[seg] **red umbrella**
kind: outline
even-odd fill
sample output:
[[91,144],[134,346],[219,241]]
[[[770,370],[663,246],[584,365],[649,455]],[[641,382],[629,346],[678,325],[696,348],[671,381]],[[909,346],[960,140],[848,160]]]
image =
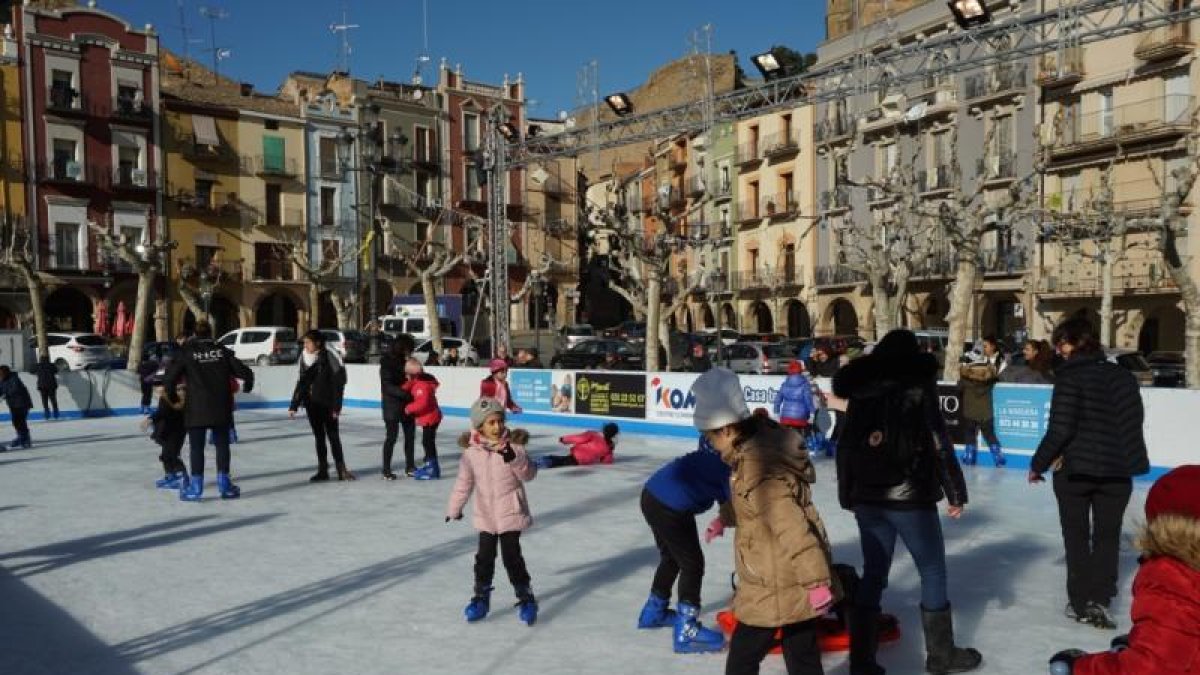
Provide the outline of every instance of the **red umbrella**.
[[94,332],[98,334],[103,335],[107,333],[109,328],[108,317],[107,302],[101,301],[95,304],[94,323]]
[[134,313],[130,313],[127,319],[124,330],[125,334],[129,336],[133,335],[135,324],[135,318]]
[[127,313],[126,304],[121,300],[118,304],[115,320],[113,324],[113,337],[118,338],[122,338],[126,336]]

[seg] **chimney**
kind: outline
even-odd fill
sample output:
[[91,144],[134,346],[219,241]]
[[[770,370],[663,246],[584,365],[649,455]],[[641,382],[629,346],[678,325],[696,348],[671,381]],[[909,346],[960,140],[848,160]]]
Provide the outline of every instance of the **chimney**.
[[252,95],[254,91],[254,86],[252,83],[242,82],[240,85],[240,92],[242,96],[247,97]]

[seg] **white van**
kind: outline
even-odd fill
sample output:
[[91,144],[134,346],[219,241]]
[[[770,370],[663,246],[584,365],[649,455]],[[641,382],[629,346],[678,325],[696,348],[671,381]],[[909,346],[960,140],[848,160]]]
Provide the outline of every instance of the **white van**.
[[218,340],[218,344],[230,349],[239,360],[263,366],[270,365],[295,363],[299,357],[299,347],[295,330],[284,327],[253,327],[234,330],[224,335]]
[[[379,317],[381,331],[394,337],[406,333],[418,342],[432,338],[431,327],[427,312],[424,306],[397,306],[394,314]],[[442,337],[458,336],[453,321],[445,318],[439,318]]]

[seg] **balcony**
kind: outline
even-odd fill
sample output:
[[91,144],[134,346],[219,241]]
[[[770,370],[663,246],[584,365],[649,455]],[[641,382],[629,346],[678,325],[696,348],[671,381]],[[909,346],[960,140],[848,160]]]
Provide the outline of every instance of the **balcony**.
[[750,292],[770,289],[774,286],[773,282],[772,275],[763,270],[747,270],[737,273],[737,290],[740,292]]
[[922,170],[917,173],[918,191],[924,196],[932,196],[952,190],[952,173],[950,165],[941,165],[929,170]]
[[323,230],[341,232],[354,232],[360,223],[353,212],[349,210],[344,210],[337,213],[328,214],[318,214],[313,221],[313,225]]
[[1190,25],[1186,22],[1182,22],[1151,30],[1144,33],[1134,51],[1135,57],[1146,62],[1153,62],[1171,60],[1186,56],[1195,49],[1195,44],[1190,35]]
[[816,287],[828,287],[853,285],[867,281],[866,274],[840,265],[824,265],[816,267],[815,283]]
[[413,150],[413,154],[411,161],[413,165],[421,168],[437,170],[440,166],[440,156],[436,145],[429,145],[427,146],[422,143],[418,143]]
[[757,225],[762,218],[759,208],[759,202],[756,200],[742,200],[739,204],[737,216],[739,226]]
[[241,161],[243,173],[254,175],[265,178],[275,177],[288,178],[295,178],[300,175],[299,165],[296,159],[269,157],[259,156],[242,156]]
[[704,195],[708,189],[707,183],[701,175],[694,175],[687,179],[687,195],[692,198],[697,198]]
[[911,276],[912,280],[939,280],[955,277],[958,259],[956,255],[949,251],[941,251],[913,262]]
[[56,161],[52,162],[37,162],[36,167],[36,174],[39,181],[47,183],[68,184],[75,184],[82,185],[92,182],[97,174],[98,170],[95,166],[85,167],[83,163],[71,161]]
[[294,271],[294,267],[291,261],[275,258],[269,258],[265,259],[255,259],[253,281],[293,281],[295,277]]
[[966,102],[977,107],[1023,94],[1028,86],[1028,69],[1026,64],[1018,63],[995,67],[986,72],[968,76],[965,80],[964,93]]
[[1069,156],[1107,151],[1132,145],[1179,138],[1191,131],[1191,115],[1194,109],[1194,97],[1187,95],[1169,95],[1120,106],[1108,111],[1098,111],[1068,118],[1066,125],[1051,152],[1056,159]]
[[143,100],[133,99],[126,97],[115,97],[113,101],[110,117],[115,121],[143,125],[151,125],[154,113],[150,105]]
[[218,191],[214,190],[207,194],[199,194],[172,186],[168,186],[167,191],[171,202],[182,215],[201,218],[226,218],[237,215],[242,209],[237,202],[235,193]]
[[1020,276],[1028,269],[1029,256],[1027,249],[1011,248],[985,249],[981,251],[982,272],[987,275]]
[[1070,47],[1059,53],[1044,55],[1040,62],[1037,83],[1044,88],[1056,88],[1074,85],[1083,80],[1085,76],[1083,52],[1081,47]]
[[201,268],[196,265],[195,258],[179,258],[176,263],[180,279],[189,281],[204,276],[210,280],[219,283],[223,281],[240,282],[244,280],[244,261],[240,260],[230,261],[210,261]]
[[850,209],[850,191],[848,187],[844,186],[838,186],[831,190],[826,190],[821,193],[820,200],[820,210],[825,213]]
[[[1100,272],[1095,265],[1077,265],[1067,268],[1048,268],[1040,279],[1038,285],[1038,292],[1047,296],[1068,297],[1098,297],[1102,295],[1103,283]],[[1179,290],[1173,279],[1155,265],[1151,264],[1145,272],[1113,275],[1113,296],[1165,294],[1177,294]]]
[[683,171],[687,169],[688,165],[688,159],[685,151],[676,150],[669,153],[667,158],[670,169],[674,171]]
[[710,232],[717,229],[708,223],[688,223],[684,229],[684,233],[689,239],[698,240],[705,240],[709,238]]
[[179,134],[173,139],[174,143],[184,157],[193,162],[207,164],[235,165],[240,161],[240,157],[229,144],[210,145],[197,142],[193,134]]
[[745,167],[759,162],[763,159],[760,153],[761,147],[759,143],[748,143],[740,144],[737,148],[735,156],[735,163],[740,167]]
[[1017,161],[1016,154],[1009,149],[998,153],[993,153],[981,158],[977,162],[976,169],[978,177],[986,183],[1012,182],[1016,177],[1016,167]]
[[774,195],[766,196],[761,199],[762,204],[760,213],[764,214],[769,218],[794,218],[798,213],[800,209],[794,191],[785,191]]
[[732,181],[728,180],[723,180],[719,177],[714,177],[709,183],[709,193],[712,199],[717,200],[729,200],[732,196]]
[[89,111],[88,100],[82,93],[72,89],[59,86],[50,86],[47,91],[47,97],[45,102],[46,112],[58,114],[79,115],[87,115]]
[[136,168],[119,166],[111,169],[111,186],[114,190],[137,191],[144,190],[153,191],[157,190],[157,176],[155,172]]
[[682,190],[675,186],[671,186],[664,188],[660,188],[657,194],[657,199],[659,210],[667,210],[681,207],[686,204],[686,198]]
[[288,229],[302,229],[304,225],[304,210],[297,208],[286,208],[269,210],[263,207],[255,206],[242,211],[244,224],[253,227],[272,227]]
[[856,124],[850,116],[843,112],[831,117],[817,121],[814,128],[814,136],[816,144],[833,144],[851,139],[856,131]]
[[770,135],[765,138],[761,144],[762,152],[763,156],[768,159],[777,159],[798,153],[800,148],[798,139],[799,135],[795,130],[784,133],[779,133]]

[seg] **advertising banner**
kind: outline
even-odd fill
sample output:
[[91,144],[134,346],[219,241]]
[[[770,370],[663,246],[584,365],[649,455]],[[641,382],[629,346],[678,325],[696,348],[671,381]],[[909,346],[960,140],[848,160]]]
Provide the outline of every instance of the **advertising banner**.
[[1052,391],[1052,387],[1018,386],[1000,384],[993,391],[993,403],[996,431],[1001,444],[1006,449],[1019,449],[1035,451],[1045,433],[1048,424]]
[[509,373],[509,381],[512,395],[514,399],[521,408],[533,412],[552,412],[552,393],[551,389],[553,385],[552,372],[543,370],[533,370],[511,369]]
[[644,374],[627,374],[584,372],[577,372],[575,378],[575,412],[581,414],[644,419],[646,413],[646,378]]
[[953,443],[957,445],[961,445],[967,443],[967,434],[966,425],[962,415],[961,396],[961,389],[955,384],[938,384],[939,405],[946,423],[948,433]]
[[695,398],[691,391],[692,385],[700,375],[692,373],[652,373],[647,379],[646,402],[646,419],[682,425],[691,425],[695,406]]
[[785,380],[784,376],[740,375],[739,379],[742,386],[744,399],[751,412],[758,408],[765,408],[774,418],[774,403],[779,391]]

